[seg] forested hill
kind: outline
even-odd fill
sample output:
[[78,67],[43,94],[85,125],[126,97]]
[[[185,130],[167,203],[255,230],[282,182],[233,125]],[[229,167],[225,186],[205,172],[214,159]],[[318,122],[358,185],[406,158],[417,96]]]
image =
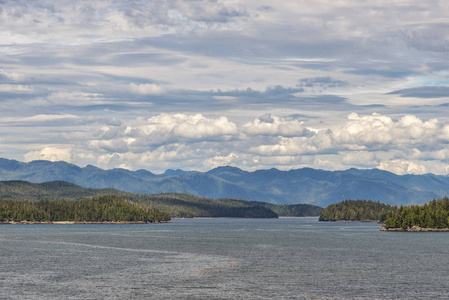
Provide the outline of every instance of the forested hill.
[[88,188],[112,188],[129,192],[150,194],[169,193],[181,193],[216,199],[225,198],[242,198],[250,200],[279,204],[292,204],[305,203],[320,206],[326,206],[347,199],[369,199],[393,205],[403,205],[426,202],[428,199],[439,198],[449,195],[449,177],[430,174],[420,175],[404,175],[400,176],[389,172],[376,169],[366,170],[350,169],[342,171],[326,171],[307,168],[285,171],[274,169],[249,172],[233,167],[219,167],[206,172],[188,172],[180,170],[168,170],[163,174],[157,175],[145,170],[130,171],[123,169],[104,170],[93,166],[80,167],[66,162],[34,161],[26,163],[0,158],[0,180],[22,180],[37,183],[59,180],[70,182]]
[[97,198],[92,198],[74,201],[62,200],[25,201],[11,200],[0,200],[0,222],[59,222],[63,221],[82,222],[140,222],[144,223],[165,222],[171,220],[168,214],[140,205],[116,196],[102,196]]
[[346,200],[339,203],[328,206],[322,210],[319,219],[321,221],[375,221],[384,223],[382,230],[389,231],[449,231],[449,197],[443,197],[445,198],[433,200],[422,205],[413,205],[396,207],[377,202],[362,200]]
[[59,181],[36,184],[23,181],[5,181],[0,183],[0,199],[10,199],[34,201],[45,200],[56,200],[60,199],[71,200],[79,200],[88,197],[98,197],[104,195],[114,195],[119,196],[148,207],[167,213],[172,217],[256,217],[260,218],[264,217],[291,216],[317,216],[321,208],[316,206],[303,204],[297,205],[274,205],[262,202],[250,201],[238,199],[226,199],[220,200],[207,198],[184,194],[141,194],[125,192],[113,189],[92,189],[84,188],[68,182]]
[[449,229],[449,199],[447,196],[442,199],[433,200],[423,205],[419,205],[403,206],[388,214],[385,224],[385,229],[398,229],[406,231],[427,231],[427,229]]
[[319,219],[321,221],[372,221],[381,222],[385,221],[389,213],[396,210],[396,207],[381,203],[368,200],[347,200],[334,204],[333,204],[323,209],[320,214]]

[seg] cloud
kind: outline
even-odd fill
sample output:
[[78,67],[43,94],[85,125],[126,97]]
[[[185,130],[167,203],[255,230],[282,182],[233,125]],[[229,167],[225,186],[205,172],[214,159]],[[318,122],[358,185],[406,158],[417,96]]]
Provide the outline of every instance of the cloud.
[[130,92],[133,93],[141,95],[159,95],[164,93],[164,90],[159,86],[155,84],[145,83],[147,84],[140,84],[130,83],[129,88]]
[[340,80],[332,78],[328,76],[324,76],[326,77],[304,78],[298,80],[298,87],[300,87],[309,91],[312,90],[318,90],[320,93],[329,89],[342,88],[346,88],[350,86],[350,83],[347,81]]
[[334,136],[337,141],[349,147],[357,146],[363,149],[370,148],[377,149],[375,148],[398,147],[405,147],[417,144],[425,144],[428,142],[434,143],[440,129],[441,125],[437,119],[431,119],[424,122],[415,116],[411,115],[402,116],[396,123],[391,117],[374,113],[372,115],[360,116],[355,113],[348,115],[348,122],[339,130],[335,132]]
[[74,124],[78,124],[82,123],[82,119],[75,115],[65,114],[55,115],[57,114],[41,114],[22,118],[0,118],[0,124],[4,124],[10,126],[19,126],[23,127],[34,126],[51,126],[51,127],[56,125],[61,126],[70,126]]
[[234,165],[234,163],[233,162],[238,160],[238,155],[233,153],[231,153],[225,156],[221,155],[217,155],[211,158],[205,160],[203,164],[203,168],[207,168],[208,170],[221,166],[225,166]]
[[[391,151],[397,151],[405,157],[410,157],[414,155],[409,153],[409,149],[422,149],[440,149],[436,152],[431,154],[426,157],[422,156],[418,157],[415,153],[415,158],[428,159],[446,159],[445,144],[441,144],[441,138],[446,135],[447,125],[435,119],[424,121],[412,115],[405,115],[396,120],[389,116],[377,114],[367,115],[359,115],[354,113],[349,115],[346,122],[340,126],[317,130],[308,129],[306,124],[300,124],[309,134],[308,136],[282,136],[273,144],[262,144],[251,146],[250,151],[258,155],[267,156],[278,156],[325,155],[330,154],[337,155],[342,163],[349,166],[366,167],[374,167],[378,165],[382,157],[389,157],[395,162],[390,164],[388,160],[381,162],[382,168],[394,170],[394,172],[424,172],[419,163],[400,163],[391,155]],[[256,119],[252,125],[253,129],[259,129],[258,133],[280,133],[273,129],[273,123],[262,123]],[[248,131],[249,123],[241,128]],[[264,125],[265,131],[260,131],[260,124]],[[404,171],[398,171],[399,166]]]
[[24,161],[27,162],[35,160],[63,161],[71,162],[73,154],[72,155],[72,150],[69,146],[64,148],[57,146],[46,146],[38,151],[32,151],[27,153],[24,157]]
[[372,168],[377,166],[378,164],[378,160],[380,160],[376,157],[375,153],[363,151],[350,151],[352,152],[348,152],[342,156],[342,162],[346,165],[355,165],[360,167],[361,166]]
[[201,168],[227,162],[248,168],[293,167],[307,166],[328,168],[369,167],[393,160],[409,161],[426,167],[429,171],[444,172],[449,134],[448,98],[449,36],[446,23],[449,7],[444,1],[430,3],[416,0],[403,0],[399,3],[384,0],[362,1],[254,1],[218,1],[200,0],[134,1],[112,0],[84,1],[20,1],[2,0],[0,19],[4,20],[0,34],[0,130],[3,154],[18,160],[31,153],[36,157],[51,155],[47,147],[65,148],[69,144],[73,152],[72,161],[82,164],[90,163],[108,167],[125,166],[132,168]]
[[146,152],[148,148],[153,149],[165,144],[176,143],[192,143],[206,141],[210,140],[215,141],[226,141],[230,139],[238,133],[237,126],[225,117],[207,118],[200,114],[193,115],[179,114],[162,114],[157,116],[146,119],[141,118],[134,121],[116,126],[106,126],[98,131],[93,132],[89,144],[89,148],[98,151],[116,152],[119,153],[131,151],[132,152]]
[[425,98],[449,98],[449,87],[445,86],[424,86],[420,87],[417,87],[399,90],[388,93],[389,94],[397,94],[401,96],[402,97]]
[[5,79],[9,80],[13,82],[20,81],[24,80],[26,78],[24,74],[19,73],[15,72],[9,72],[4,70],[0,70],[0,79]]
[[237,126],[232,122],[231,122],[224,116],[216,118],[207,118],[200,114],[191,115],[181,114],[162,114],[148,119],[145,126],[140,128],[149,135],[153,134],[162,134],[167,133],[179,138],[196,139],[205,139],[217,136],[224,136],[235,135],[237,132]]
[[265,114],[260,117],[252,122],[244,124],[242,128],[242,131],[250,135],[273,135],[286,137],[291,136],[295,137],[304,136],[310,135],[310,131],[302,125],[304,124],[296,120],[287,121],[278,117],[274,117],[270,114]]
[[28,94],[34,92],[33,87],[25,85],[15,84],[4,84],[0,85],[0,92],[3,93],[21,93]]
[[379,169],[388,171],[399,175],[408,174],[412,174],[419,175],[428,173],[427,168],[424,166],[412,161],[398,160],[393,160],[389,161],[382,161],[378,167]]
[[[26,160],[39,159],[64,160],[96,164],[105,167],[114,167],[141,168],[147,166],[151,168],[162,168],[187,167],[206,170],[215,166],[227,164],[254,169],[278,166],[285,168],[310,166],[308,167],[339,169],[352,167],[367,168],[377,167],[400,174],[407,173],[419,174],[433,171],[444,172],[444,166],[449,159],[446,136],[449,124],[441,122],[435,119],[423,120],[413,115],[405,115],[394,118],[390,116],[378,114],[364,115],[353,113],[339,124],[317,128],[309,127],[307,122],[281,118],[270,113],[264,114],[250,122],[238,124],[223,116],[207,117],[200,114],[164,114],[148,118],[138,118],[134,120],[97,121],[89,119],[81,121],[92,128],[82,132],[60,133],[61,146],[45,146],[40,150],[29,151],[25,156]],[[34,119],[46,119],[46,116],[38,116]],[[68,151],[67,143],[71,143]]]

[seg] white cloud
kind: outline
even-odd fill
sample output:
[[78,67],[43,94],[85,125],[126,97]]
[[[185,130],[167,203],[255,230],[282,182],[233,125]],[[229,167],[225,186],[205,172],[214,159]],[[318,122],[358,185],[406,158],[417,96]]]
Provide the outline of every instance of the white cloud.
[[[353,167],[366,168],[378,167],[399,174],[420,174],[430,172],[445,172],[449,155],[447,144],[441,142],[441,138],[448,125],[435,119],[424,120],[412,115],[399,116],[396,120],[389,116],[377,114],[369,115],[351,114],[342,124],[316,130],[309,129],[306,122],[288,121],[276,116],[266,115],[240,126],[224,117],[206,117],[200,114],[161,114],[150,118],[138,118],[134,120],[113,120],[117,126],[94,122],[85,123],[92,128],[81,132],[64,132],[60,134],[61,142],[70,143],[70,147],[63,145],[46,146],[40,150],[30,151],[24,155],[26,160],[41,159],[73,161],[81,165],[93,163],[103,167],[124,167],[132,169],[147,168],[163,172],[165,168],[185,168],[206,170],[221,165],[231,165],[251,169],[277,167],[284,169],[296,167],[309,167],[329,169],[341,169]],[[39,115],[29,119],[37,122],[61,118],[66,116]],[[291,125],[292,130],[280,129],[286,125]],[[389,137],[383,140],[382,135]],[[292,136],[295,132],[299,136]],[[305,131],[308,135],[302,136]]]
[[416,116],[410,115],[403,116],[396,123],[391,117],[375,113],[371,115],[360,116],[355,113],[348,115],[348,122],[340,129],[335,131],[334,137],[339,143],[344,144],[350,147],[355,146],[359,146],[365,149],[372,148],[398,147],[407,147],[416,144],[423,144],[435,139],[439,132],[441,125],[437,119],[431,119],[424,122]]
[[442,128],[441,133],[439,137],[444,140],[449,141],[449,124],[447,124]]
[[124,123],[119,126],[105,126],[98,130],[91,133],[90,140],[88,144],[89,148],[98,151],[116,152],[121,153],[130,151],[137,153],[142,153],[160,146],[166,144],[186,143],[187,144],[208,141],[228,141],[239,132],[236,124],[230,121],[225,117],[207,118],[200,114],[193,115],[179,114],[161,114],[147,119],[139,118],[134,121]]
[[400,160],[392,160],[390,161],[382,161],[378,167],[377,168],[391,172],[399,175],[408,174],[416,174],[416,175],[429,173],[426,167],[425,166],[418,163],[412,161]]
[[25,75],[17,72],[9,72],[4,70],[0,70],[0,75],[1,75],[13,81],[21,81],[25,79],[26,77]]
[[343,163],[349,166],[353,166],[362,167],[360,166],[368,167],[372,168],[377,166],[378,164],[378,160],[375,154],[371,152],[359,151],[352,151],[350,152],[345,153],[347,154],[342,155],[342,159],[341,159]]
[[164,93],[164,91],[161,87],[156,84],[147,83],[145,84],[140,84],[130,83],[129,85],[129,89],[131,93],[142,95],[159,95]]
[[27,152],[24,157],[24,161],[27,162],[35,160],[63,161],[70,162],[72,161],[72,149],[69,147],[64,148],[57,146],[47,146],[43,148],[41,149],[43,150]]
[[[281,137],[275,144],[255,144],[249,150],[255,154],[265,156],[291,156],[314,155],[318,157],[328,154],[335,154],[340,162],[349,167],[375,167],[379,165],[380,157],[382,157],[381,168],[391,170],[397,173],[424,173],[428,171],[424,165],[416,162],[396,159],[392,155],[393,151],[398,155],[415,159],[436,160],[447,160],[447,147],[439,142],[440,138],[445,135],[446,125],[435,119],[424,121],[414,115],[407,115],[400,117],[396,122],[392,117],[378,114],[366,115],[359,115],[354,113],[349,115],[347,121],[339,126],[331,127],[317,131],[308,130],[307,124],[300,124],[303,128],[312,134],[307,137]],[[262,133],[280,133],[276,130],[272,130],[277,123],[263,123],[257,120],[252,123],[245,124],[241,129],[247,131],[250,126],[257,128],[261,124],[272,131],[266,130]],[[422,153],[417,148],[427,149],[432,148],[435,150]],[[410,148],[415,150],[410,152]]]
[[288,121],[275,116],[271,116],[271,114],[267,114],[256,119],[255,118],[253,122],[244,124],[242,128],[243,132],[244,132],[250,135],[277,135],[286,137],[291,136],[296,137],[306,135],[310,133],[303,125],[303,123],[296,120]]
[[145,132],[146,131],[149,135],[157,133],[166,133],[175,137],[191,139],[205,139],[213,137],[228,137],[237,134],[238,130],[236,123],[231,122],[224,116],[216,118],[207,118],[200,114],[191,115],[181,114],[162,114],[148,119],[146,126],[140,128]]
[[238,157],[239,156],[233,153],[231,153],[225,156],[221,155],[217,155],[211,158],[205,160],[203,164],[203,168],[210,169],[212,169],[220,166],[224,166],[233,165],[233,161],[237,161]]
[[33,87],[27,85],[13,84],[0,84],[0,92],[7,93],[30,93],[34,92],[34,91]]

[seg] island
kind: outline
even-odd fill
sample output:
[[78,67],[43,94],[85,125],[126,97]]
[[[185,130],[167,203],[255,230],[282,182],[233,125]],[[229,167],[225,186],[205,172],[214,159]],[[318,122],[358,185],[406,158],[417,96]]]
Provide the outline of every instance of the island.
[[391,212],[389,214],[381,230],[384,231],[395,231],[418,232],[449,232],[449,197],[445,197],[442,199],[435,199],[425,204],[421,205],[402,206]]
[[328,206],[322,210],[319,216],[319,221],[341,221],[364,222],[384,222],[390,212],[395,211],[396,207],[386,204],[369,200],[344,200],[344,201],[334,204]]
[[0,200],[0,223],[7,224],[49,224],[53,223],[58,224],[87,223],[154,223],[169,222],[170,218],[169,214],[137,204],[123,198],[116,196],[100,196],[102,197],[84,199],[76,201],[60,200],[27,201],[9,200]]

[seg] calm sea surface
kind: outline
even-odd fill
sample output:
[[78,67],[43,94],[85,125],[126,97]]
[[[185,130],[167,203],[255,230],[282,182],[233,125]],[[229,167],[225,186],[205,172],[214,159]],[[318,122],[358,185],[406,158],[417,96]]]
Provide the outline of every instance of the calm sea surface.
[[449,299],[449,233],[414,233],[380,232],[380,225],[373,223],[338,223],[318,222],[316,218],[282,218],[278,219],[210,219],[176,220],[170,224],[120,225],[0,225],[0,299],[431,299]]

